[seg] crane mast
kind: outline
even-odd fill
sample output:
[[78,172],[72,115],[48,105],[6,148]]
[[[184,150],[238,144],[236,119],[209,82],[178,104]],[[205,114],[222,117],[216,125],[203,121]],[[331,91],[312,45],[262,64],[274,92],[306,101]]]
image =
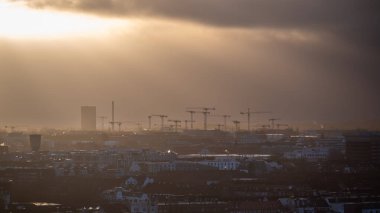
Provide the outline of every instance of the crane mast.
[[177,134],[178,130],[178,126],[180,126],[181,120],[168,120],[168,122],[174,122],[175,131]]
[[250,128],[251,120],[251,115],[256,114],[270,113],[271,112],[261,111],[251,111],[249,107],[248,110],[245,112],[240,112],[241,115],[247,115],[247,119],[248,123],[247,126],[249,133],[251,130],[251,126]]
[[161,121],[161,131],[165,130],[164,129],[164,119],[168,117],[167,115],[159,114],[154,114],[149,116],[154,117],[160,117]]
[[187,108],[190,109],[200,109],[203,111],[188,111],[186,112],[190,112],[191,116],[194,113],[202,113],[204,117],[204,130],[207,130],[207,121],[208,115],[211,113],[209,112],[217,109],[215,107],[209,108],[211,107],[193,107],[191,108]]

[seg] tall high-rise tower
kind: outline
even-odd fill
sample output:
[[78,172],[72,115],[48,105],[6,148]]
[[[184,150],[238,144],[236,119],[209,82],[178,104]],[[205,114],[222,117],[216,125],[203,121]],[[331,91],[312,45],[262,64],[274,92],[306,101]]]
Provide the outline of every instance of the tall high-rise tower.
[[85,131],[96,131],[96,107],[94,106],[82,106],[81,109],[81,129]]

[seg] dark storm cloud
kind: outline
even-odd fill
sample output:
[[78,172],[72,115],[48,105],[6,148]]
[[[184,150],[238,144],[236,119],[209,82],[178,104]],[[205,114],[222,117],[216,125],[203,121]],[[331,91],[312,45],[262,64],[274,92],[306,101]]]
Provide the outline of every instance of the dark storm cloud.
[[193,21],[223,27],[259,27],[304,29],[314,31],[320,31],[335,34],[355,44],[364,45],[375,48],[380,47],[380,1],[374,0],[54,0],[27,0],[30,6],[42,8],[47,7],[53,7],[61,9],[77,10],[92,13],[115,16],[144,16],[169,18]]

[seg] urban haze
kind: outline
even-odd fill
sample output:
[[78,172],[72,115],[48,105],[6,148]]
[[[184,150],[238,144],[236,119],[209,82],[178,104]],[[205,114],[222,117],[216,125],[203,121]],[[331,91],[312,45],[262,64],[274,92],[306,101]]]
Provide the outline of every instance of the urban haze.
[[233,213],[274,212],[340,212],[380,212],[380,94],[380,2],[371,0],[134,0],[0,0],[0,212],[118,212],[141,213],[172,212],[224,212]]

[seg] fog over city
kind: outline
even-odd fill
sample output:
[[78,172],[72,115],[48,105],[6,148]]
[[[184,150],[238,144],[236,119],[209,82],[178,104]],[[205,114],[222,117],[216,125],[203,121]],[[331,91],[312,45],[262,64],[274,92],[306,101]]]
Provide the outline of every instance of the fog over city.
[[0,213],[221,213],[376,213],[380,212],[380,0],[0,0]]

